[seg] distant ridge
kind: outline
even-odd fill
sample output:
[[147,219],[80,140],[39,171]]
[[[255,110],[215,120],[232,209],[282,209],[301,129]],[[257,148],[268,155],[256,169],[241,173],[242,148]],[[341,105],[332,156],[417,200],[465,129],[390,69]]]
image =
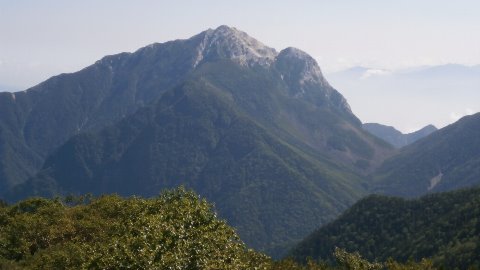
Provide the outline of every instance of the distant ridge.
[[375,123],[366,123],[362,125],[364,129],[381,139],[382,139],[391,144],[397,148],[401,148],[410,144],[429,135],[438,129],[432,125],[428,125],[417,131],[411,133],[405,134],[402,133],[391,126],[386,126],[381,124]]

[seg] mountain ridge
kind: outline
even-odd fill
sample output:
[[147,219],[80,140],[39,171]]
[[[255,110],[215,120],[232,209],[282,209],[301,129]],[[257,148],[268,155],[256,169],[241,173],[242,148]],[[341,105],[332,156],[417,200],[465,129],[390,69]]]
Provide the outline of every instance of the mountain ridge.
[[410,144],[429,135],[438,129],[432,125],[428,125],[416,131],[409,133],[405,134],[397,130],[393,127],[380,124],[376,123],[364,123],[363,128],[372,134],[385,141],[391,144],[397,148],[401,148]]

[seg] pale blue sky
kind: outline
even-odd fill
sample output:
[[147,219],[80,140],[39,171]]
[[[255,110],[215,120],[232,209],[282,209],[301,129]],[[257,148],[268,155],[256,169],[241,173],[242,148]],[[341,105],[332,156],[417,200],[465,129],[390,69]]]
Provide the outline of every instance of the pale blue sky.
[[0,0],[0,85],[9,85],[19,89],[24,89],[61,72],[72,72],[91,64],[104,55],[135,50],[151,43],[189,37],[206,29],[225,24],[241,29],[266,44],[278,50],[291,46],[297,47],[313,55],[326,73],[358,65],[379,68],[395,69],[414,66],[453,63],[469,65],[480,64],[480,1],[476,0],[361,0],[330,0],[262,1],[178,0],[164,1],[142,0],[131,1],[111,0],[96,1],[90,0],[75,1],[61,0]]

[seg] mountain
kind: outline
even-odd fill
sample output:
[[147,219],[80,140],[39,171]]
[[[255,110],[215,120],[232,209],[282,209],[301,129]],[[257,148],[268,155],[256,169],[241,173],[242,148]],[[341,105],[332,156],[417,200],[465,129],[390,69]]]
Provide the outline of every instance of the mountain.
[[427,139],[420,140],[406,147],[401,149],[399,153],[387,160],[377,169],[373,175],[372,185],[375,192],[406,197],[416,197],[430,192],[447,191],[480,184],[480,112],[474,115],[467,116],[456,122],[431,134]]
[[480,189],[476,188],[426,196],[415,200],[407,200],[399,198],[373,195],[361,200],[344,213],[341,217],[314,232],[293,249],[291,254],[297,261],[304,261],[308,257],[315,259],[332,259],[331,255],[335,247],[343,248],[349,251],[358,251],[361,255],[370,260],[386,261],[390,257],[401,262],[412,259],[417,261],[425,257],[432,258],[435,265],[447,269],[475,269],[480,266]]
[[[133,53],[124,53],[106,57],[94,64],[78,72],[56,76],[26,91],[11,93],[0,93],[0,140],[2,147],[0,147],[0,190],[4,191],[24,181],[41,167],[46,156],[72,136],[84,131],[97,130],[115,122],[158,99],[164,92],[185,80],[186,76],[204,62],[213,61],[217,59],[228,58],[243,66],[257,65],[268,67],[277,55],[274,49],[269,48],[240,31],[233,30],[225,26],[215,30],[209,30],[186,40],[177,40],[160,44],[152,44]],[[313,81],[323,79],[318,65],[314,65],[310,56],[309,62],[300,60],[297,66],[281,67],[283,60],[294,54],[295,49],[289,49],[279,55],[279,69],[299,69],[296,74],[306,81],[295,81],[292,77],[291,83],[301,84],[292,95],[307,91],[301,99],[311,98],[312,92],[308,90]],[[355,118],[351,113],[345,100],[334,90],[324,82],[314,82],[322,85],[325,91],[321,92],[329,97],[316,97],[318,102],[328,99],[340,110],[351,118]],[[294,70],[284,70],[284,76],[288,76]]]
[[[8,112],[19,110],[14,100],[27,100],[18,114],[23,118],[9,129],[18,133],[9,137],[11,146],[22,147],[36,158],[30,170],[5,183],[11,201],[34,195],[80,194],[84,193],[153,196],[163,189],[183,185],[191,188],[214,203],[220,215],[236,228],[247,244],[276,256],[286,247],[299,240],[318,225],[328,221],[366,194],[366,177],[393,151],[392,147],[363,130],[361,123],[352,112],[344,97],[327,82],[315,60],[306,53],[292,47],[277,52],[233,27],[221,26],[214,30],[207,30],[189,39],[150,45],[135,52],[109,56],[79,72],[55,77],[21,94],[4,93],[3,100],[11,107]],[[20,155],[14,164],[19,168],[32,158]]]
[[435,126],[431,125],[426,126],[419,130],[411,133],[405,134],[402,133],[391,126],[387,126],[376,123],[364,123],[363,128],[373,135],[389,143],[397,148],[401,148],[429,135],[438,129]]

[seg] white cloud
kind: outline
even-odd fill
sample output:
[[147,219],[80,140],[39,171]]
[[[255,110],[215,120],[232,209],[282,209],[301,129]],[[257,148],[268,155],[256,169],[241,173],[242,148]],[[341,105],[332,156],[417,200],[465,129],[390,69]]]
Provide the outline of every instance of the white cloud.
[[391,73],[390,71],[381,69],[369,69],[363,73],[361,77],[361,79],[366,79],[372,76],[378,76],[387,75]]

